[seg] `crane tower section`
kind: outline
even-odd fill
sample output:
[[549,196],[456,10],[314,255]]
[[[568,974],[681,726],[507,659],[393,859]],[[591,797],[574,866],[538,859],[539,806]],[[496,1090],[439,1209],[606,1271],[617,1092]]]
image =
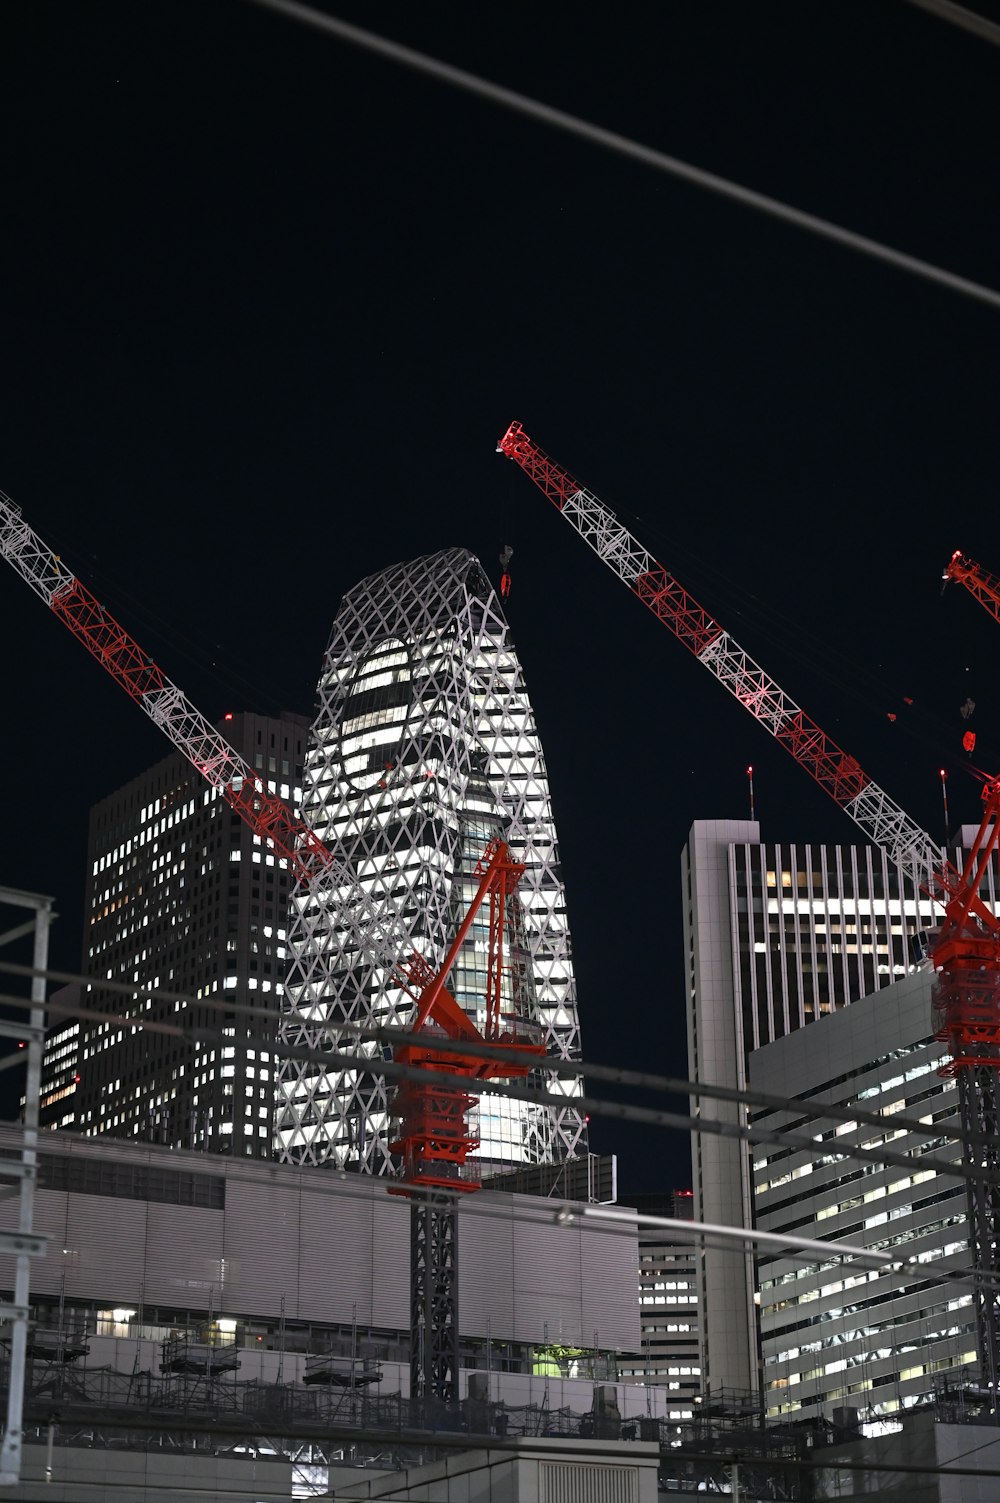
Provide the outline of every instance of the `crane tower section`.
[[869,837],[884,849],[917,888],[929,886],[941,856],[928,835],[808,716],[666,569],[645,550],[612,511],[549,456],[514,421],[499,442],[497,451],[516,461],[596,554],[828,793]]

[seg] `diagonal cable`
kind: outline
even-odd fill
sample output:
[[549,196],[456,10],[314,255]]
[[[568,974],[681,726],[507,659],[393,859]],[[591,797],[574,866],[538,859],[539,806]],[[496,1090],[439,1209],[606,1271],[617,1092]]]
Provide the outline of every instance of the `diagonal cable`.
[[1000,310],[1000,292],[737,183],[552,106],[318,10],[297,0],[248,0],[262,8],[360,48],[470,94],[679,179],[860,254]]

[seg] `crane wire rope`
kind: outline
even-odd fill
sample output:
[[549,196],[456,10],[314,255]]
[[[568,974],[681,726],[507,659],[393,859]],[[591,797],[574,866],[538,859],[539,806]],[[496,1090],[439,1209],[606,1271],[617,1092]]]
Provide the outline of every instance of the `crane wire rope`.
[[244,0],[260,8],[364,50],[474,96],[680,180],[854,252],[1000,311],[1000,292],[791,205],[497,83],[294,0]]
[[[782,1097],[759,1091],[699,1082],[621,1067],[594,1064],[578,1058],[546,1057],[539,1067],[546,1072],[573,1078],[583,1075],[609,1083],[667,1095],[698,1096],[770,1110],[787,1110],[885,1129],[884,1114],[802,1096]],[[194,997],[184,992],[86,976],[50,968],[44,971],[5,960],[0,961],[0,973],[84,986],[87,992],[112,992],[136,1001],[165,1001],[253,1020],[275,1021],[275,1009],[230,998]],[[315,1028],[383,1046],[394,1043],[418,1044],[420,1037],[401,1028],[340,1022],[312,1024]],[[508,1058],[504,1046],[469,1040],[459,1041],[443,1037],[435,1040],[435,1048],[443,1054],[458,1053],[488,1060]],[[968,1135],[964,1128],[949,1128],[894,1112],[891,1126],[929,1137],[947,1136],[963,1143]],[[77,1004],[58,1004],[50,997],[45,1007],[54,1017],[73,1018],[84,1015],[105,1020],[102,1011]],[[167,1034],[176,1033],[177,1025],[141,1019],[139,1014],[107,1014],[107,1020],[122,1022]],[[15,994],[1,994],[0,1004],[30,1009],[31,1001]]]
[[[469,1090],[560,1109],[570,1104],[593,1115],[693,1133],[703,1132],[751,1143],[766,1143],[816,1154],[816,1135],[799,1135],[786,1128],[770,1129],[581,1096],[563,1097],[538,1088],[509,1086],[495,1080],[469,1082]],[[256,1035],[243,1041],[245,1047],[265,1048],[285,1058],[376,1074],[390,1080],[411,1078],[432,1084],[453,1085],[453,1077],[387,1060],[380,1055],[285,1046],[277,1051],[274,1040]],[[91,1007],[53,1008],[49,1010],[179,1038],[196,1045],[231,1045],[234,1040],[201,1025],[159,1022],[141,1014],[115,1013]],[[847,1107],[824,1111],[824,1103],[810,1103],[807,1098],[777,1098],[694,1082],[667,1081],[673,1092],[738,1100],[755,1096],[769,1104],[780,1102],[778,1109],[802,1110],[804,1105],[818,1105],[817,1116],[860,1121],[860,1115]],[[135,999],[182,1000],[194,1007],[212,1007],[227,1013],[252,1017],[266,1010],[235,1001],[187,998],[182,993],[146,990],[106,981],[103,988],[124,993]],[[824,1151],[841,1158],[913,1170],[916,1157],[845,1143],[836,1132],[831,1140],[822,1139]],[[634,1085],[636,1080],[620,1078],[637,1074],[575,1061],[546,1060],[542,1068],[553,1073],[583,1075]],[[338,1024],[331,1030],[378,1043],[419,1041],[419,1037],[400,1031]],[[924,1152],[919,1157],[920,1166],[957,1179],[984,1181],[981,1172]],[[102,983],[58,971],[35,972],[32,967],[0,961],[0,973],[22,976],[44,975],[46,979],[64,983],[75,979],[100,991]],[[964,1142],[965,1132],[933,1123],[934,1147],[948,1137]],[[491,1045],[463,1045],[464,1052],[491,1057]],[[16,995],[0,994],[0,1003],[25,1007],[30,1003]],[[645,1089],[663,1089],[650,1083],[666,1078],[638,1075]],[[904,1130],[900,1124],[913,1121],[893,1113],[891,1131]],[[868,1114],[877,1127],[889,1134],[880,1114]],[[0,1068],[19,1062],[15,1053],[0,1063]],[[926,1124],[912,1123],[917,1133],[928,1133]]]

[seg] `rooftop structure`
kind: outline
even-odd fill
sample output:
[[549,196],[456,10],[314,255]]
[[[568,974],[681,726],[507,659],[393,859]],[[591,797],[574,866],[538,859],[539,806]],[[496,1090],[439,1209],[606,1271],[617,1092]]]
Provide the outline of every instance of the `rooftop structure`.
[[[149,1415],[148,1431],[181,1433],[206,1421],[231,1451],[233,1434],[263,1447],[272,1432],[334,1442],[337,1433],[418,1428],[422,1416],[408,1405],[408,1206],[374,1178],[112,1139],[42,1133],[34,1225],[50,1238],[49,1256],[36,1261],[31,1288],[32,1339],[25,1410],[27,1423],[46,1425],[57,1400],[66,1444],[78,1444],[80,1432],[135,1427],[137,1413]],[[456,1407],[450,1427],[493,1434],[497,1406],[509,1417],[510,1434],[537,1434],[547,1427],[579,1437],[601,1417],[609,1433],[647,1412],[642,1394],[616,1381],[616,1354],[639,1341],[636,1231],[579,1208],[532,1197],[487,1191],[460,1199],[462,1258],[462,1400],[480,1404],[472,1417]],[[557,1347],[577,1349],[576,1366],[540,1370],[539,1357]],[[0,1293],[11,1290],[15,1257],[0,1253]],[[0,1154],[13,1154],[19,1134],[0,1129]],[[17,1202],[0,1204],[0,1226],[16,1224]],[[7,1373],[0,1341],[0,1391]]]

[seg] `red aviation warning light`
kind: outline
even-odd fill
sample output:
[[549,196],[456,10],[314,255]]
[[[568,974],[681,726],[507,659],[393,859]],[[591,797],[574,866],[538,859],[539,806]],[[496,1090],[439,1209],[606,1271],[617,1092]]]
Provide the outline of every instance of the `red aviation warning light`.
[[969,558],[956,551],[947,564],[943,576],[945,586],[950,582],[955,582],[964,586],[982,606],[990,612],[996,620],[1000,621],[1000,578],[986,570]]

